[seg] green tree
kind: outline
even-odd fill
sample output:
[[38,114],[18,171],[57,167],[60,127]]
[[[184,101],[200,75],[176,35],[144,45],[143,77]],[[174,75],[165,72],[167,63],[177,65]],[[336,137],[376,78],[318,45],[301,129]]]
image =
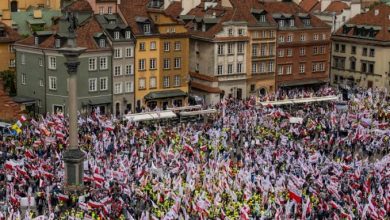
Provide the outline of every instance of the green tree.
[[8,92],[10,96],[15,96],[16,94],[16,72],[13,70],[6,70],[0,72],[0,77],[4,84],[4,89]]

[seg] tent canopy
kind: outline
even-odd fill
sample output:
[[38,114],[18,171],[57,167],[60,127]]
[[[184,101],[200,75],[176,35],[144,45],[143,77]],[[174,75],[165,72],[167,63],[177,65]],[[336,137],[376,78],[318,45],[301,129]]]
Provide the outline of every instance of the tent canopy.
[[148,112],[136,114],[129,114],[124,116],[124,119],[131,121],[137,122],[142,121],[156,120],[163,119],[168,119],[177,117],[176,114],[169,110],[168,111],[152,112]]

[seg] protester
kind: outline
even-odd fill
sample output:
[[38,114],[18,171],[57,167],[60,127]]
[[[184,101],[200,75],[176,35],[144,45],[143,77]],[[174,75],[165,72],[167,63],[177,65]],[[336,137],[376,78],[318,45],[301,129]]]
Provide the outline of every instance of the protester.
[[[280,107],[254,105],[253,99],[243,101],[232,99],[226,99],[216,107],[221,114],[211,123],[193,123],[164,126],[156,124],[148,126],[94,114],[89,117],[79,117],[79,137],[80,145],[86,156],[84,179],[84,192],[79,195],[64,192],[62,186],[64,174],[62,155],[67,146],[68,130],[67,118],[61,115],[49,115],[23,123],[21,134],[0,144],[6,156],[0,176],[6,194],[0,189],[0,195],[9,205],[6,215],[13,219],[31,219],[35,216],[46,216],[53,219],[296,219],[384,219],[390,213],[390,158],[389,153],[390,121],[389,104],[386,91],[360,90],[353,95],[345,110],[338,109],[336,103],[328,102]],[[316,91],[300,90],[281,91],[260,99],[273,100],[333,95],[338,93],[333,89],[326,87]],[[34,198],[37,210],[27,210],[23,216],[21,205],[22,198]],[[289,123],[292,117],[303,118],[303,123]]]

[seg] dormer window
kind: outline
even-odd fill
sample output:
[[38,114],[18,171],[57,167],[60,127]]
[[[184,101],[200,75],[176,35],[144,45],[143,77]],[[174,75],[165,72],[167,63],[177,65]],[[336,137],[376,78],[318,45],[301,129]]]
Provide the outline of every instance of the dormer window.
[[5,33],[4,29],[0,29],[0,37],[6,37],[6,33]]
[[105,48],[106,47],[106,43],[105,39],[100,39],[99,42],[99,47],[101,48]]
[[36,46],[39,45],[39,37],[35,36],[37,37],[34,37],[34,43]]
[[151,31],[150,24],[144,24],[143,26],[143,30],[145,34],[150,34]]
[[61,40],[57,38],[56,40],[55,38],[55,46],[56,48],[60,48],[61,46]]
[[266,22],[266,15],[260,15],[259,20],[259,22],[264,23]]
[[114,39],[118,40],[120,38],[120,34],[119,31],[115,31],[114,34]]
[[108,7],[108,14],[112,14],[113,12],[112,11],[112,7]]
[[284,27],[285,25],[285,21],[283,20],[279,20],[278,23],[279,27]]
[[290,19],[290,27],[294,27],[295,25],[294,19]]
[[303,19],[303,24],[306,26],[310,26],[310,19]]
[[233,36],[233,29],[231,27],[228,31],[228,35],[231,36]]
[[244,34],[244,29],[238,29],[238,34],[239,36],[243,36]]
[[125,33],[126,37],[126,39],[130,39],[131,37],[131,32],[130,31],[126,31]]

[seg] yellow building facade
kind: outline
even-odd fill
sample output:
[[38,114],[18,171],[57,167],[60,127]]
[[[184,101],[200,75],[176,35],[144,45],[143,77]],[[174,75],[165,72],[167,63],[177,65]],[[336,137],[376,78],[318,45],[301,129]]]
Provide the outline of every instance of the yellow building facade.
[[36,7],[37,6],[42,6],[50,8],[54,10],[60,10],[61,4],[61,0],[1,0],[0,3],[0,10],[5,11],[14,11],[11,9],[17,9],[23,11],[27,9],[28,7],[32,6]]
[[178,24],[178,22],[170,17],[165,15],[163,11],[153,11],[148,13],[156,28],[158,34],[150,35],[137,36],[135,55],[135,91],[136,107],[148,107],[153,110],[156,107],[163,109],[169,107],[186,105],[188,98],[189,62],[189,37],[186,29],[183,24]]
[[15,53],[12,46],[14,42],[20,39],[20,37],[18,33],[14,30],[4,23],[0,21],[0,58],[1,56],[0,63],[0,71],[2,71],[15,68]]

